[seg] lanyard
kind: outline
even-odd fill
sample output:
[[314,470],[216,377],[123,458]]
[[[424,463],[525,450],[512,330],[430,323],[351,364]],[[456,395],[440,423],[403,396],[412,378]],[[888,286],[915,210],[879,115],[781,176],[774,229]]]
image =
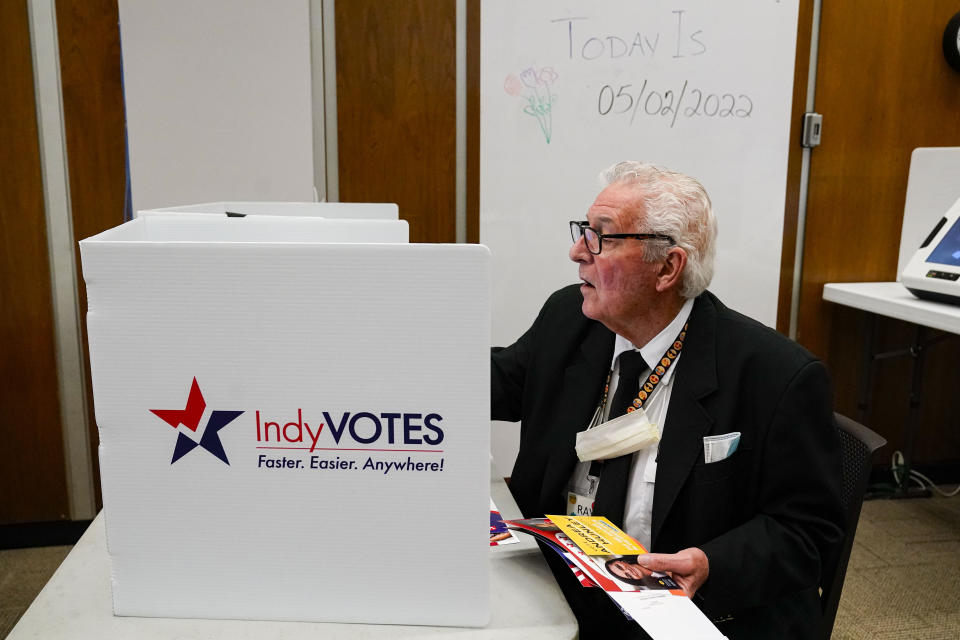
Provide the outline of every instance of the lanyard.
[[[568,491],[568,503],[574,507],[569,507],[573,516],[592,512],[595,498],[606,461],[595,460],[588,463],[581,463],[571,480]],[[641,385],[635,398],[627,409],[627,413],[641,409],[646,401],[650,398],[662,379],[678,357],[682,349],[688,328],[686,322],[674,341],[654,366],[643,385]],[[607,377],[602,398],[588,429],[595,427],[601,420],[608,396],[613,370],[611,370]]]
[[[626,411],[629,413],[641,408],[646,400],[651,396],[658,385],[679,355],[682,349],[689,323],[685,323],[683,327],[672,344],[662,356],[657,364],[653,367],[644,384],[640,386],[638,393]],[[601,418],[607,401],[613,369],[611,369],[606,379],[602,398],[595,414],[595,421]]]

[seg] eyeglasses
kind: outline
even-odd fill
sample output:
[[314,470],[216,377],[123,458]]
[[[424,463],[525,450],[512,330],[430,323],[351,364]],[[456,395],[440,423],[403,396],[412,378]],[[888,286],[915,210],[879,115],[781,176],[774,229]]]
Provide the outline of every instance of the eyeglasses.
[[621,239],[630,238],[644,240],[656,240],[667,241],[672,245],[676,244],[671,236],[659,234],[641,233],[624,233],[602,234],[591,228],[588,221],[569,221],[571,235],[574,245],[583,237],[585,241],[585,245],[589,252],[594,255],[599,255],[602,250],[602,242],[604,238],[617,239]]

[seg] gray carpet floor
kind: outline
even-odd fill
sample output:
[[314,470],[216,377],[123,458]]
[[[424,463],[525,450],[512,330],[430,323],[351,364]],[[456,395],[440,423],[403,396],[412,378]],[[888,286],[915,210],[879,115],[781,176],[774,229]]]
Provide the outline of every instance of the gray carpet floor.
[[[838,640],[960,640],[960,496],[954,497],[891,501],[877,500],[864,503],[832,637]],[[6,636],[69,551],[70,546],[0,551],[0,639]]]
[[844,585],[833,636],[835,640],[960,640],[960,496],[955,497],[903,500],[873,500],[864,504]]
[[17,621],[40,591],[69,552],[71,546],[59,546],[24,549],[0,550],[0,638],[5,638]]

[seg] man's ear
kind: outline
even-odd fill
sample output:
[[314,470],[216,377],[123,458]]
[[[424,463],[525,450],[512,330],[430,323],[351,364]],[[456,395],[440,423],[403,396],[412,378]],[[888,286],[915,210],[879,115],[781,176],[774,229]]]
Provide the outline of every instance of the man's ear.
[[687,256],[685,250],[679,247],[674,246],[669,249],[667,254],[658,271],[657,276],[656,288],[658,292],[664,292],[673,289],[679,289],[682,283],[682,275],[684,271],[687,260]]

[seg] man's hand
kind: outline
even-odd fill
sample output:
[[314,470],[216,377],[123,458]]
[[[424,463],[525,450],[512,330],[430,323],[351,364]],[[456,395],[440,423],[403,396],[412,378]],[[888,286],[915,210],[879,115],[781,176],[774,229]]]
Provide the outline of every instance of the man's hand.
[[646,554],[638,556],[637,563],[644,567],[653,571],[668,573],[681,587],[688,597],[692,598],[707,579],[709,572],[709,564],[708,559],[704,552],[698,548],[692,547],[680,551],[674,554]]

